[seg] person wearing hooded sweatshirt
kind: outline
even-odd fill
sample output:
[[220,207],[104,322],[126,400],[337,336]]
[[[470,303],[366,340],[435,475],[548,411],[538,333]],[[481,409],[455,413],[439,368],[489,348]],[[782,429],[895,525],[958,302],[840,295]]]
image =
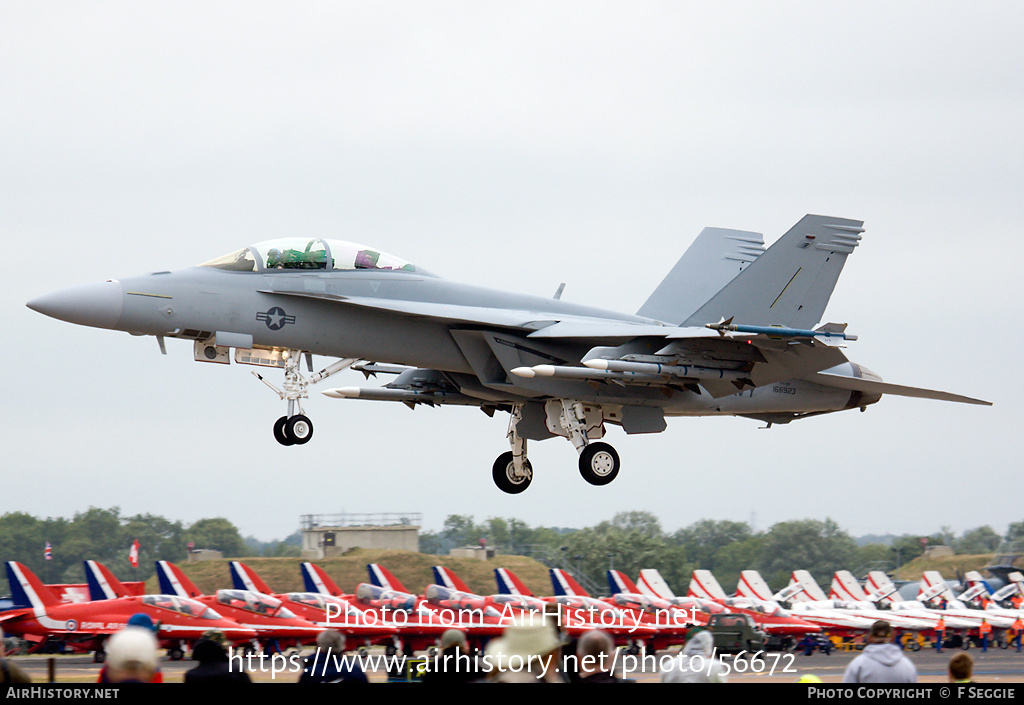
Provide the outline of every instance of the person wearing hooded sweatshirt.
[[917,683],[916,668],[897,645],[891,642],[891,626],[886,620],[878,620],[872,624],[868,637],[868,643],[863,652],[848,665],[843,678],[843,683]]
[[719,660],[713,657],[714,641],[712,634],[704,628],[697,628],[688,631],[686,643],[680,653],[672,662],[672,666],[662,672],[659,680],[663,683],[726,683],[727,667]]

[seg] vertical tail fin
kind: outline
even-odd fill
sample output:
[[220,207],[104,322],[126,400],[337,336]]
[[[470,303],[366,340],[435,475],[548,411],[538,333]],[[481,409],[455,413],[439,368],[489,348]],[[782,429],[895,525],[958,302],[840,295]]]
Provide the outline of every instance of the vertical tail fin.
[[741,324],[770,326],[779,325],[805,329],[811,328],[820,321],[847,258],[860,242],[863,222],[825,216],[807,215],[687,319],[683,325],[698,326],[730,318]]
[[683,322],[730,282],[748,265],[764,252],[763,234],[717,228],[705,228],[690,246],[674,267],[638,311],[636,315],[663,321],[677,325]]
[[457,591],[469,593],[473,592],[469,588],[459,577],[454,571],[442,566],[434,566],[433,569],[436,583]]
[[83,561],[89,592],[90,599],[96,601],[113,599],[126,596],[129,594],[127,589],[105,565],[93,560]]
[[772,601],[774,598],[773,593],[758,571],[752,570],[743,570],[737,585],[737,595],[760,601]]
[[675,595],[657,569],[642,569],[640,572],[637,586],[642,594],[652,597],[656,597],[668,600],[675,599]]
[[232,577],[233,587],[240,590],[246,590],[269,595],[272,591],[256,572],[246,565],[238,561],[230,561],[229,566],[230,572]]
[[31,608],[38,614],[45,613],[46,608],[60,605],[60,601],[56,594],[23,564],[9,560],[6,565],[9,587],[14,606],[20,608]]
[[307,562],[302,562],[301,567],[306,591],[326,595],[338,596],[338,597],[345,595],[334,582],[320,566]]
[[534,595],[516,575],[511,570],[503,568],[495,568],[494,572],[499,594],[518,595],[532,597]]
[[179,597],[194,598],[202,596],[202,592],[194,584],[181,570],[178,566],[168,561],[162,560],[155,562],[161,593],[175,595]]
[[635,594],[639,593],[637,586],[633,581],[620,571],[608,570],[607,575],[611,592],[614,595],[622,593]]
[[922,573],[922,579],[920,585],[919,599],[924,600],[928,600],[937,597],[941,597],[946,600],[955,599],[952,591],[947,584],[938,571],[931,570],[927,570]]
[[792,572],[791,585],[798,584],[801,589],[800,597],[793,598],[798,601],[823,601],[827,600],[826,595],[807,570],[797,570]]
[[689,587],[688,596],[697,597],[715,601],[727,599],[727,595],[709,570],[701,569],[693,571]]
[[867,584],[870,597],[873,601],[882,601],[888,603],[892,603],[899,600],[899,596],[896,587],[888,575],[881,571],[870,571],[868,575]]
[[562,569],[553,568],[549,570],[555,596],[576,596],[585,597],[589,596],[588,594],[571,575]]
[[847,570],[839,570],[835,572],[831,586],[829,596],[834,599],[849,601],[862,602],[870,601],[862,586],[853,574]]
[[373,563],[367,565],[370,581],[373,585],[398,592],[409,593],[403,584],[389,571],[384,567],[378,564]]

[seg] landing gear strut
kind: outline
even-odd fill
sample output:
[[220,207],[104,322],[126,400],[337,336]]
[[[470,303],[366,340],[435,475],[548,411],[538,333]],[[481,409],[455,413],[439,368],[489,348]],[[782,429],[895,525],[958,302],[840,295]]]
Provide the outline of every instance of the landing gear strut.
[[513,449],[500,455],[496,460],[492,468],[492,478],[496,485],[504,492],[511,494],[517,494],[525,491],[532,481],[532,466],[526,456],[526,439],[518,435],[517,426],[522,419],[522,405],[518,404],[513,406],[507,436]]
[[561,408],[558,420],[561,429],[579,452],[579,469],[582,476],[589,484],[600,486],[605,485],[613,481],[619,472],[620,462],[617,453],[611,445],[603,442],[590,442],[587,429],[587,413],[582,403],[573,400],[561,399],[560,404]]
[[[285,376],[283,391],[276,388],[257,373],[252,373],[276,393],[283,400],[287,401],[287,414],[276,421],[273,428],[274,437],[281,444],[286,446],[306,444],[313,436],[313,424],[303,411],[301,404],[302,399],[308,398],[307,387],[351,366],[357,359],[343,359],[314,374],[310,379],[305,378],[299,370],[299,361],[303,351],[287,350],[282,355],[285,362]],[[312,372],[311,356],[307,355],[307,364]]]

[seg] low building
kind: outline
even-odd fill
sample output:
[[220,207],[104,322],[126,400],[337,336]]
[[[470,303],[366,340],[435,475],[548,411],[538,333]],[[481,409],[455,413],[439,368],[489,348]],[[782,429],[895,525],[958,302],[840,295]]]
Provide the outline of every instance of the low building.
[[353,548],[378,549],[392,549],[419,552],[418,534],[422,521],[422,515],[418,513],[406,514],[389,513],[367,514],[346,514],[302,515],[300,523],[302,538],[302,557],[310,560],[340,556]]

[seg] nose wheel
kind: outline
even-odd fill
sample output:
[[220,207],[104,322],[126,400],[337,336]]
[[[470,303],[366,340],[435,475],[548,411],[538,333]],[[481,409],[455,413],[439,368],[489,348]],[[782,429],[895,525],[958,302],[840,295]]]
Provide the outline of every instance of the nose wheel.
[[[309,418],[304,415],[301,404],[302,399],[308,398],[307,391],[308,386],[316,383],[351,366],[356,360],[352,358],[343,359],[325,368],[308,379],[299,372],[299,360],[302,355],[301,351],[285,351],[282,356],[285,363],[285,377],[283,390],[277,388],[255,371],[254,375],[272,390],[283,400],[287,401],[287,414],[276,421],[273,428],[274,437],[281,445],[288,446],[305,444],[313,437],[313,425]],[[312,373],[312,359],[310,354],[306,353],[307,365]]]
[[313,425],[309,418],[301,414],[289,417],[284,415],[274,423],[274,438],[282,445],[288,446],[306,444],[313,436]]

